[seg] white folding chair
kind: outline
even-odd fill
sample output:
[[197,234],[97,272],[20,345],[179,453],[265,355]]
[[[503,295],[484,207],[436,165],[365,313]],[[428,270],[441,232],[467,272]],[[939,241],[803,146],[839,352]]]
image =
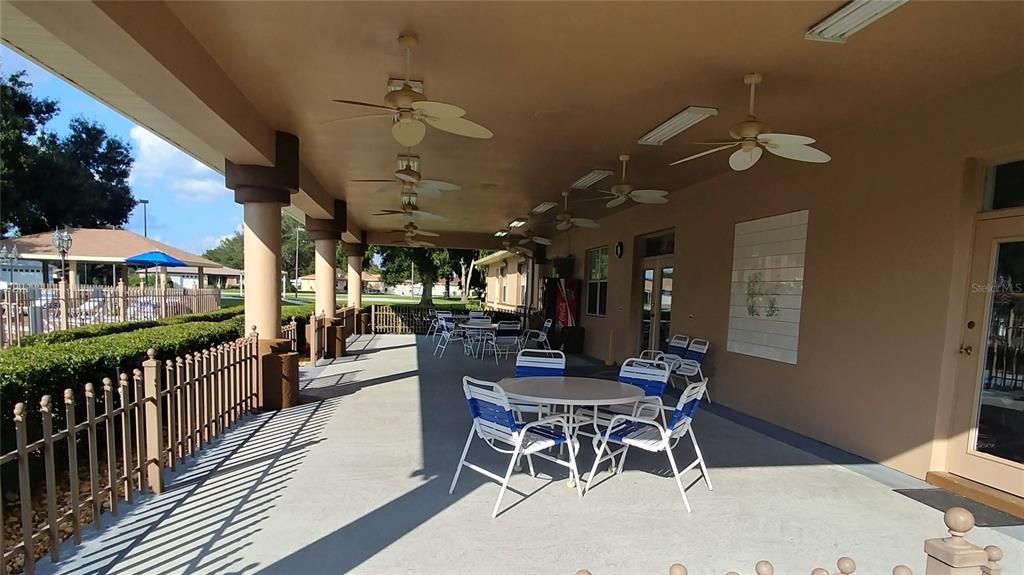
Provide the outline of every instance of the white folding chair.
[[[496,517],[511,475],[517,462],[524,454],[527,458],[531,476],[535,475],[532,458],[536,456],[569,468],[570,480],[575,483],[578,495],[582,496],[579,474],[575,457],[579,447],[577,442],[572,439],[567,417],[563,415],[550,416],[525,424],[517,423],[505,392],[495,383],[464,377],[463,385],[473,422],[449,490],[450,495],[454,489],[464,466],[500,483],[501,487],[491,517]],[[498,452],[512,455],[503,477],[466,460],[474,435],[478,436],[490,447]],[[569,461],[542,453],[546,449],[569,443]]]
[[602,427],[609,426],[612,418],[618,415],[635,415],[647,405],[652,406],[660,416],[664,424],[664,415],[662,411],[662,401],[661,397],[670,378],[670,371],[668,366],[665,362],[653,360],[642,360],[638,358],[629,358],[623,362],[618,378],[619,382],[636,386],[642,389],[645,395],[636,405],[614,405],[598,408],[594,414],[593,423],[596,432],[600,432]]
[[[558,350],[523,349],[517,354],[514,377],[559,377],[564,375],[566,360],[564,353]],[[543,405],[513,402],[513,408],[521,422],[523,413],[534,413],[540,415],[548,413],[551,409]]]
[[521,348],[525,349],[529,347],[530,343],[536,343],[538,347],[542,347],[545,349],[551,349],[548,338],[548,334],[552,324],[551,318],[545,320],[540,330],[528,329],[523,332]]
[[440,333],[440,338],[435,348],[433,355],[443,357],[445,351],[449,343],[453,341],[464,341],[463,335],[456,331],[456,326],[453,317],[439,317]]
[[495,361],[497,366],[499,352],[503,357],[507,357],[514,353],[520,352],[520,324],[515,321],[500,321],[493,332],[489,331],[484,332],[483,337],[483,357],[489,349],[494,353]]
[[439,327],[439,323],[437,317],[437,311],[432,308],[427,310],[427,315],[430,321],[427,332],[426,331],[426,336],[433,338],[437,333]]
[[[673,474],[687,511],[691,510],[681,478],[682,474],[698,466],[709,491],[713,489],[703,457],[692,428],[692,420],[707,385],[707,379],[689,385],[683,393],[668,423],[663,425],[654,418],[646,418],[638,416],[618,415],[613,418],[609,427],[601,436],[594,438],[594,446],[597,455],[588,478],[584,493],[588,491],[596,474],[598,465],[604,461],[611,460],[614,474],[621,473],[629,448],[636,447],[651,452],[664,451],[668,457]],[[689,435],[697,458],[680,471],[672,452],[672,447],[677,440]],[[609,442],[621,445],[619,449],[611,450],[605,455]],[[616,467],[615,459],[620,453],[621,457]]]
[[683,357],[690,343],[690,338],[688,335],[676,334],[671,339],[668,344],[667,353],[676,355]]

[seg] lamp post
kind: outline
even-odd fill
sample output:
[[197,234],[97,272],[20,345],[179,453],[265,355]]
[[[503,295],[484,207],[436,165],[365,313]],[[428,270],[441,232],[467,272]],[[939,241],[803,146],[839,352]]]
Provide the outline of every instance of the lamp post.
[[55,230],[52,237],[52,245],[58,252],[61,262],[61,274],[62,280],[67,286],[66,263],[66,259],[72,245],[72,238],[70,233],[66,227],[61,230]]
[[141,199],[137,202],[143,206],[144,220],[144,237],[148,237],[148,209],[149,199]]
[[293,285],[294,291],[297,295],[300,286],[299,275],[299,237],[301,232],[305,231],[303,227],[300,226],[295,229],[295,240],[296,238],[295,247],[295,277]]
[[13,279],[13,268],[20,256],[19,252],[16,245],[9,251],[6,245],[0,248],[0,260],[9,270],[9,287],[13,287],[14,282]]

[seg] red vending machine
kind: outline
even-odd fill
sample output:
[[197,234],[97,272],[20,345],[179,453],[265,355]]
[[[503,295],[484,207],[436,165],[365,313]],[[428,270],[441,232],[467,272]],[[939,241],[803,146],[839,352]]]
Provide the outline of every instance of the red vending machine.
[[574,327],[578,325],[579,297],[580,281],[572,278],[559,278],[557,282],[556,309],[556,324],[559,329],[570,327]]

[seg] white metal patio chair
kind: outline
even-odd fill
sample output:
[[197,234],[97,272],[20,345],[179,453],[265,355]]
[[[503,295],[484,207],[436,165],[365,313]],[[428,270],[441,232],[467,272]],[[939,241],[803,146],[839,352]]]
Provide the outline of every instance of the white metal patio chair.
[[[467,376],[463,378],[463,385],[473,422],[449,490],[450,495],[454,490],[464,466],[500,483],[501,487],[491,517],[496,517],[511,475],[517,462],[524,454],[527,458],[531,476],[535,475],[532,458],[536,456],[569,468],[570,479],[575,483],[578,495],[582,497],[581,482],[575,457],[579,447],[572,437],[566,415],[549,416],[526,424],[517,423],[505,392],[495,383],[474,379]],[[512,454],[503,477],[466,460],[474,435],[498,452]],[[569,457],[567,461],[541,452],[546,449],[569,443]]]
[[538,348],[542,347],[549,350],[551,349],[548,338],[548,334],[553,322],[550,318],[544,321],[542,328],[538,330],[534,329],[528,329],[523,331],[521,345],[522,349],[528,348],[531,343],[536,343]]
[[439,326],[439,323],[437,315],[437,310],[432,308],[427,310],[427,315],[429,319],[429,325],[426,334],[427,337],[431,337],[432,341],[437,334]]
[[440,338],[432,355],[443,357],[449,343],[453,341],[463,341],[465,346],[464,338],[462,334],[456,330],[456,325],[453,317],[439,317],[440,333]]
[[[517,354],[514,377],[564,377],[566,360],[564,353],[558,350],[523,349]],[[539,417],[551,411],[548,406],[535,404],[513,402],[512,406],[520,421],[522,421],[522,414],[533,413]]]
[[[596,474],[598,465],[604,461],[612,460],[612,471],[617,474],[621,473],[629,448],[634,447],[651,452],[665,451],[687,512],[691,510],[681,478],[682,474],[698,466],[709,491],[713,490],[703,456],[692,428],[692,421],[707,384],[707,379],[688,385],[682,394],[669,421],[664,425],[653,418],[645,418],[640,416],[618,415],[613,418],[609,427],[602,435],[594,438],[594,444],[596,455],[584,492],[588,491]],[[696,456],[695,460],[680,471],[672,452],[672,446],[685,435],[690,437]],[[609,442],[621,445],[617,450],[609,450]],[[617,467],[614,459],[621,454]],[[650,410],[642,408],[641,412]]]
[[486,356],[487,351],[491,351],[494,355],[496,366],[499,354],[506,358],[514,353],[518,354],[521,349],[520,332],[520,326],[519,322],[513,321],[500,321],[493,332],[489,331],[483,332],[482,351],[482,357]]
[[596,432],[600,432],[602,427],[607,427],[616,415],[635,415],[647,405],[652,406],[660,416],[664,424],[663,403],[661,397],[670,378],[669,366],[664,361],[650,360],[642,360],[638,358],[629,358],[623,362],[618,378],[619,382],[636,386],[642,389],[645,395],[636,406],[630,405],[613,405],[599,408],[594,412],[592,422]]

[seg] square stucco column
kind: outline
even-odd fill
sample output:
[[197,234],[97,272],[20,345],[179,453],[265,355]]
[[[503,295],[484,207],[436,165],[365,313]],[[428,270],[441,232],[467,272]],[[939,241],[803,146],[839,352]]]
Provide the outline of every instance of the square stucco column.
[[297,192],[299,184],[299,140],[294,135],[277,132],[275,166],[244,165],[236,164],[228,160],[225,164],[225,186],[234,191],[236,203],[243,204],[244,216],[243,227],[245,286],[244,298],[247,329],[255,328],[261,340],[275,340],[280,338],[280,300],[281,296],[280,265],[282,207],[289,204],[293,193]]
[[345,243],[344,248],[346,255],[348,269],[347,294],[347,305],[362,308],[362,303],[361,299],[362,291],[362,276],[363,260],[366,250],[366,243],[356,244]]

